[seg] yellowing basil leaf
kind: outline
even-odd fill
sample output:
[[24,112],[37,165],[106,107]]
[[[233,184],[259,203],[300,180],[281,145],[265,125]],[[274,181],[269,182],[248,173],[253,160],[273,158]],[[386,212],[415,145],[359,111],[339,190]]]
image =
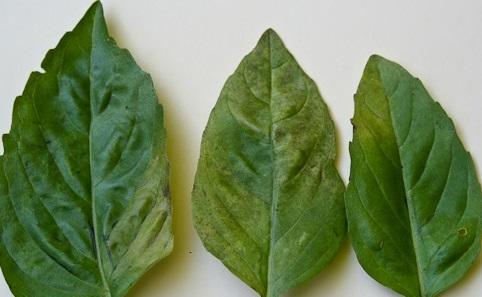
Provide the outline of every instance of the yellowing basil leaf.
[[334,124],[314,82],[305,74],[273,30],[268,30],[261,38],[255,49],[245,57],[233,75],[229,78],[211,115],[204,134],[193,193],[193,211],[196,228],[206,248],[219,259],[235,274],[262,296],[275,297],[317,274],[336,254],[344,238],[346,228],[343,199],[344,187],[335,166],[335,129]]
[[108,35],[101,4],[96,2],[73,31],[66,34],[55,49],[49,52],[42,64],[45,73],[32,73],[22,96],[16,99],[11,130],[3,139],[5,153],[0,162],[0,264],[10,288],[16,296],[55,297],[121,297],[156,262],[170,253],[172,246],[171,217],[168,182],[168,168],[162,108],[159,104],[150,77],[140,69],[127,51],[119,48]]
[[413,77],[399,65],[374,55],[368,62],[355,98],[354,135],[350,148],[352,161],[350,182],[346,194],[346,202],[350,234],[358,259],[365,270],[379,282],[406,296],[413,297],[429,297],[436,296],[461,279],[474,262],[480,250],[480,216],[482,205],[482,196],[472,160],[457,136],[453,123],[439,104],[432,99],[419,80]]

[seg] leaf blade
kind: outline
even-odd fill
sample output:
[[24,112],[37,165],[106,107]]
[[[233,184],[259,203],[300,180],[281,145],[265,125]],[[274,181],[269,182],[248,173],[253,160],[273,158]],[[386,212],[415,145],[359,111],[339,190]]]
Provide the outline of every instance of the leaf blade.
[[[456,282],[465,274],[479,253],[481,194],[472,161],[458,138],[453,124],[441,107],[429,95],[421,83],[400,66],[375,55],[369,60],[355,98],[354,137],[350,152],[352,159],[352,171],[346,197],[350,233],[353,239],[353,244],[359,260],[366,271],[379,282],[407,296],[436,296]],[[357,190],[357,184],[367,184],[367,179],[362,172],[364,166],[372,166],[385,179],[373,187]],[[385,196],[389,203],[398,205],[397,211],[390,212],[391,216],[397,217],[402,214],[402,218],[394,222],[386,214],[389,207],[381,205],[381,197],[372,192],[384,187],[390,194]],[[374,150],[368,150],[369,159],[360,159],[361,152],[358,147],[369,145],[374,146],[385,146],[385,155],[378,153]],[[368,201],[373,208],[372,217],[357,212],[360,201]],[[464,198],[468,188],[460,178],[464,170],[471,176],[470,183],[473,192]],[[390,230],[384,234],[367,224],[370,219]],[[376,112],[376,108],[383,109],[382,122],[376,120]],[[387,243],[387,237],[395,244],[376,247],[375,241]],[[452,271],[444,271],[444,265],[453,264]],[[457,229],[468,231],[465,235],[459,236]],[[462,218],[471,227],[461,227]],[[464,211],[467,202],[471,205],[469,213]],[[410,255],[406,261],[401,259],[400,254]],[[388,166],[387,155],[397,156],[392,158]],[[371,140],[366,137],[367,132],[373,134]],[[410,225],[409,229],[400,229],[402,225]],[[377,238],[370,243],[370,237]],[[463,256],[459,260],[456,255]]]
[[[168,169],[162,108],[158,103],[150,77],[141,70],[127,51],[120,49],[108,35],[101,4],[97,1],[88,11],[73,31],[66,34],[55,49],[50,51],[42,63],[45,73],[33,73],[22,96],[16,99],[11,133],[4,137],[5,152],[2,172],[6,172],[5,187],[10,189],[4,200],[9,200],[19,218],[19,222],[41,254],[50,258],[61,269],[25,269],[34,263],[24,265],[23,276],[33,280],[47,278],[51,281],[29,282],[32,286],[20,289],[17,279],[9,269],[16,261],[6,261],[2,263],[9,286],[21,296],[33,290],[36,296],[57,296],[69,274],[81,281],[65,290],[69,296],[123,296],[145,271],[172,250],[171,217],[168,184]],[[1,219],[11,220],[12,212]],[[6,226],[2,231],[2,237],[6,235]]]
[[[342,193],[344,187],[334,165],[335,151],[334,125],[313,81],[304,73],[273,30],[268,30],[263,35],[254,50],[244,58],[239,67],[226,83],[204,133],[200,159],[193,194],[193,214],[197,230],[207,249],[222,261],[234,273],[263,296],[277,296],[316,274],[331,260],[341,244],[345,231]],[[326,226],[310,221],[311,217],[320,218]],[[304,263],[308,258],[314,266],[308,267]],[[329,209],[333,212],[331,216],[324,216]],[[306,133],[300,133],[304,128]]]

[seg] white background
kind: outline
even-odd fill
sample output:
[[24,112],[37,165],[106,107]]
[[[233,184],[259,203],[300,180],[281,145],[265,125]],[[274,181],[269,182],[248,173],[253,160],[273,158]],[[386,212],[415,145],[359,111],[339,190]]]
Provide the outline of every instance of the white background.
[[[174,253],[146,275],[128,297],[190,297],[195,296],[218,297],[256,297],[255,293],[225,269],[222,264],[204,250],[192,227],[190,196],[202,132],[226,78],[232,73],[244,55],[252,49],[265,29],[273,27],[309,75],[316,81],[337,125],[339,140],[339,167],[345,182],[349,174],[348,143],[352,135],[350,121],[353,111],[353,96],[369,54],[377,53],[400,63],[423,80],[426,86],[454,120],[467,149],[472,153],[480,172],[482,159],[482,4],[480,0],[440,1],[392,1],[290,0],[284,1],[240,0],[236,1],[222,0],[185,1],[179,0],[104,0],[104,9],[111,33],[121,46],[129,49],[143,69],[152,74],[160,99],[166,110],[170,161],[172,166],[172,190],[174,205],[176,246]],[[88,0],[67,1],[63,0],[0,0],[0,133],[6,133],[9,129],[14,98],[21,93],[30,72],[37,69],[47,50],[55,46],[64,33],[72,29],[92,2]],[[362,297],[399,296],[378,284],[362,271],[347,241],[333,263],[317,277],[286,296],[301,297]],[[443,296],[449,297],[482,297],[482,262],[480,258],[466,278]],[[7,286],[0,277],[0,297],[11,297]]]

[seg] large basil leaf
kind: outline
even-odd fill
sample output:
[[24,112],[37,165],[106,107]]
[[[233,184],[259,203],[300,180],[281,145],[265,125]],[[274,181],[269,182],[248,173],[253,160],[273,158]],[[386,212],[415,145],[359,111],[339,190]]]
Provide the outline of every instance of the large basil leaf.
[[336,153],[334,124],[314,82],[305,74],[274,31],[268,30],[262,37],[254,50],[245,57],[233,75],[229,78],[211,115],[203,137],[201,152],[193,193],[193,211],[196,228],[207,249],[222,261],[235,274],[254,289],[262,296],[275,297],[317,274],[335,255],[344,239],[346,226],[343,200],[344,186],[339,176],[334,163]]
[[358,259],[365,270],[379,282],[406,296],[415,297],[427,297],[436,296],[459,280],[472,265],[480,251],[480,219],[482,196],[472,160],[457,136],[454,125],[438,103],[431,98],[420,81],[412,76],[399,65],[374,55],[367,64],[355,98],[354,134],[350,149],[352,161],[350,182],[346,194],[346,202],[350,234]]
[[50,51],[43,62],[44,73],[32,73],[22,96],[16,99],[11,130],[3,139],[5,154],[0,160],[0,264],[9,285],[16,296],[54,297],[123,297],[128,290],[155,262],[169,254],[172,248],[171,217],[168,182],[168,169],[162,108],[159,104],[150,77],[140,69],[127,51],[117,47],[108,34],[100,3],[95,3],[72,32],[66,34],[55,49]]

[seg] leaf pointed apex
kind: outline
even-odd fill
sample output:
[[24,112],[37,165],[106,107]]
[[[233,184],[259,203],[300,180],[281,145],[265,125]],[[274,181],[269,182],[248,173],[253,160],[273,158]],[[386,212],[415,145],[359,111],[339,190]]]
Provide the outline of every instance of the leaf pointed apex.
[[86,13],[86,15],[94,14],[92,15],[94,15],[98,13],[99,12],[103,13],[103,6],[101,2],[102,1],[95,1],[89,8]]
[[376,69],[378,75],[386,90],[387,94],[391,95],[396,89],[398,85],[400,80],[408,80],[412,79],[412,75],[404,68],[399,64],[393,61],[383,57],[379,55],[372,55],[369,59],[366,68]]
[[103,17],[103,7],[101,2],[99,1],[95,1],[88,9],[84,15],[79,22],[79,24],[75,27],[80,27],[78,26],[82,23],[86,23],[91,24],[97,21],[98,17],[101,16]]
[[282,40],[278,34],[271,28],[269,28],[264,32],[259,41],[256,47],[257,51],[261,52],[269,58],[269,63],[272,69],[277,67],[282,64],[288,61],[292,61],[295,65],[297,63],[294,58],[289,51],[285,46]]
[[283,41],[282,43],[281,39],[274,29],[270,28],[269,28],[265,31],[264,32],[259,41],[260,44],[264,44],[262,43],[269,45],[278,43],[279,44],[283,44]]
[[269,28],[263,33],[257,45],[257,47],[261,46],[265,46],[269,47],[273,44],[278,43],[278,44],[282,43],[281,39],[277,33],[271,28]]
[[263,34],[263,36],[267,36],[266,37],[271,39],[272,38],[280,39],[279,35],[278,35],[274,29],[270,28],[268,28]]
[[387,60],[382,56],[377,54],[372,54],[369,58],[368,62],[371,63],[369,62],[375,63],[373,62],[378,62],[383,60]]
[[57,50],[57,48],[62,46],[62,44],[67,43],[70,35],[76,35],[80,40],[91,43],[94,41],[91,36],[97,32],[107,36],[107,26],[104,18],[103,7],[100,1],[96,1],[91,5],[75,27],[72,31],[68,32],[63,36],[55,49],[49,50],[41,65],[42,69],[48,72],[56,67],[59,67],[58,60],[54,57],[59,54],[60,54]]
[[368,61],[367,66],[370,65],[376,65],[380,72],[381,71],[387,71],[387,70],[391,71],[395,70],[400,71],[404,69],[399,64],[388,59],[382,56],[376,54],[372,54],[374,55],[371,55]]

